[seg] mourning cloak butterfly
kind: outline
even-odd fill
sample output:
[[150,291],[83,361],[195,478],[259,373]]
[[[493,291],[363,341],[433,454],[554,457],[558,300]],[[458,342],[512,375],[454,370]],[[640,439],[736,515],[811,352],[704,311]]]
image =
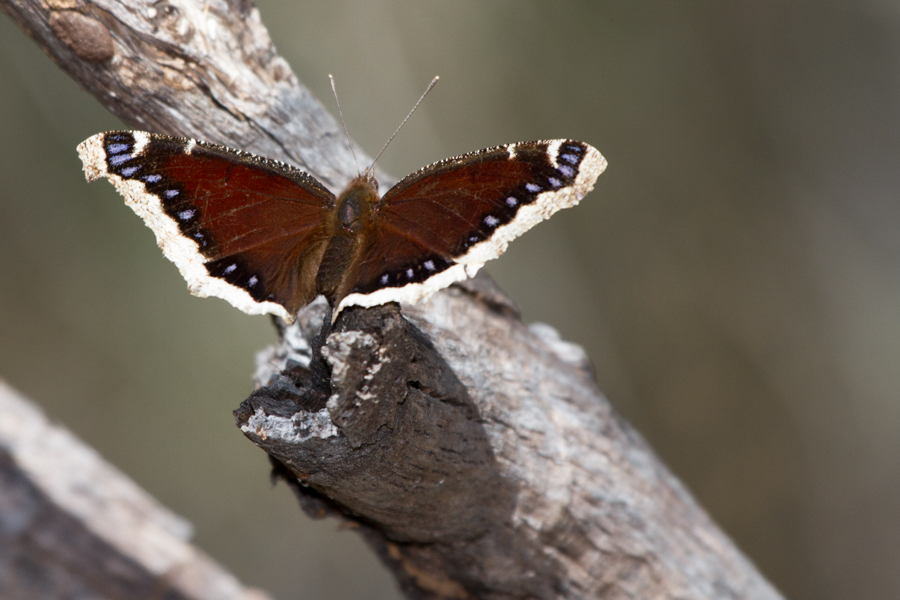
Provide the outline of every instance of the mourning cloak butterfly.
[[162,251],[179,269],[193,295],[221,297],[248,314],[272,313],[291,323],[298,310],[322,293],[334,309],[334,319],[347,305],[372,306],[393,301],[414,302],[476,273],[486,261],[500,256],[510,241],[559,210],[577,204],[590,190],[607,163],[597,150],[584,142],[566,140],[527,142],[486,149],[438,162],[407,176],[380,198],[371,171],[355,177],[337,198],[311,175],[284,163],[204,142],[137,131],[112,131],[92,136],[77,147],[89,182],[105,175],[155,234]]

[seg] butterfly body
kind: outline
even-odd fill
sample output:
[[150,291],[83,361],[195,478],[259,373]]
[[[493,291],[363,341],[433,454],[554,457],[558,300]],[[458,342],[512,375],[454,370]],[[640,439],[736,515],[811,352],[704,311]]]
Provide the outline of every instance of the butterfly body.
[[113,131],[92,136],[78,147],[88,180],[107,177],[154,232],[165,256],[177,265],[193,295],[222,297],[248,314],[273,313],[291,322],[298,310],[321,293],[335,309],[335,318],[347,305],[371,306],[391,301],[414,302],[473,274],[487,261],[502,254],[509,241],[558,210],[575,204],[590,190],[607,163],[595,149],[581,141],[557,140],[511,144],[441,161],[408,176],[379,198],[376,180],[369,171],[353,179],[337,198],[312,176],[283,163],[204,142],[135,131]]
[[371,175],[366,174],[355,177],[337,199],[335,210],[331,218],[332,224],[328,241],[317,272],[316,282],[318,291],[334,306],[350,293],[356,276],[356,266],[365,247],[370,239],[375,223],[374,209],[378,200],[377,185]]

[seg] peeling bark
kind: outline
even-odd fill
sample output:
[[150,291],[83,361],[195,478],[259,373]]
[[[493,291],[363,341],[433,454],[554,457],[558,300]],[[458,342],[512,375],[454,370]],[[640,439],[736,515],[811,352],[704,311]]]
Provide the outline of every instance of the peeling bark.
[[[324,514],[338,512],[359,522],[413,598],[780,598],[716,526],[634,430],[618,417],[596,387],[587,358],[579,347],[561,340],[548,325],[524,326],[511,302],[485,277],[479,277],[415,306],[388,305],[342,315],[316,352],[316,337],[326,317],[324,303],[308,307],[296,325],[284,330],[282,344],[259,356],[257,378],[270,384],[256,391],[235,414],[244,433],[283,466],[281,473]],[[311,373],[319,361],[333,376],[317,393],[326,403],[306,403],[317,384]]]

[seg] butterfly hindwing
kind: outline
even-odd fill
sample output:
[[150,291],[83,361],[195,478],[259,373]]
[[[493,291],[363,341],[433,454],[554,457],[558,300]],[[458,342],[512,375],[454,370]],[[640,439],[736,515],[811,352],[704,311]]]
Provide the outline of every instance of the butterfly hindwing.
[[390,301],[415,302],[452,283],[474,275],[486,261],[498,257],[512,240],[560,209],[575,205],[591,190],[596,179],[606,167],[606,160],[591,145],[571,140],[552,140],[514,144],[488,149],[441,161],[410,175],[388,191],[375,208],[376,233],[369,240],[357,273],[357,282],[351,293],[340,301],[339,308],[350,305],[370,306]]
[[105,175],[125,197],[127,203],[154,232],[165,255],[177,265],[194,295],[222,297],[243,311],[252,314],[274,313],[290,321],[297,310],[315,297],[315,269],[327,239],[326,222],[335,197],[312,177],[288,165],[204,142],[134,131],[112,131],[91,137],[78,147],[89,181]]

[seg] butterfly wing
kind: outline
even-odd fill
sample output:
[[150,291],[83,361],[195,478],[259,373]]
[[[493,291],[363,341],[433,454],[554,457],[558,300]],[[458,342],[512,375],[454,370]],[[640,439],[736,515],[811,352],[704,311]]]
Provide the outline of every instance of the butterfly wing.
[[354,289],[338,303],[338,310],[350,305],[370,306],[391,301],[416,302],[453,283],[474,275],[486,261],[498,257],[512,240],[560,209],[575,205],[593,188],[593,184],[606,167],[606,161],[595,148],[585,143],[571,140],[551,140],[513,144],[488,149],[438,162],[407,177],[387,192],[375,209],[375,226],[359,265]]
[[212,144],[136,131],[113,131],[93,136],[77,147],[89,182],[105,175],[125,198],[126,202],[153,231],[164,254],[179,268],[193,295],[221,297],[248,314],[273,313],[291,322],[298,309],[316,297],[315,274],[327,238],[326,219],[334,205],[334,196],[311,176],[288,165]]

